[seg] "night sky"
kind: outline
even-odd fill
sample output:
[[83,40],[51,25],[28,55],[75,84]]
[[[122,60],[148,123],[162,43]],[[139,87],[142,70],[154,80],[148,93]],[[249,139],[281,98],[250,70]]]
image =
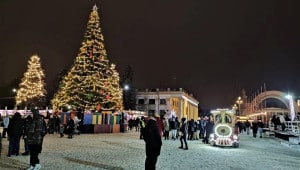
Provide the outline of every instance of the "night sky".
[[300,95],[300,10],[297,1],[254,0],[248,1],[209,1],[195,0],[191,1],[173,0],[97,0],[54,0],[48,1],[28,0],[24,1],[16,0],[0,0],[0,86],[9,83],[14,79],[22,78],[27,68],[27,60],[34,54],[38,54],[41,58],[43,69],[45,70],[48,89],[53,86],[55,78],[62,69],[70,67],[79,50],[90,12],[94,4],[98,5],[106,49],[109,60],[117,65],[117,69],[121,75],[126,65],[130,65],[134,71],[134,83],[138,89],[153,88],[171,88],[180,87],[189,91],[199,100],[201,109],[214,109],[220,107],[229,107],[241,93],[241,89],[245,89],[249,97],[266,83],[267,90],[279,90],[290,93],[297,97]]

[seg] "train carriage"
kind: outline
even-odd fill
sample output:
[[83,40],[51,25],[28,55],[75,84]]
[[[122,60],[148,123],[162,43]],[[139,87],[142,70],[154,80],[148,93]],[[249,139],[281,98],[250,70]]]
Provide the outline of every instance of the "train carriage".
[[228,109],[219,109],[211,111],[214,123],[214,128],[213,133],[210,134],[209,143],[215,146],[226,146],[239,147],[239,135],[238,131],[235,127],[236,116],[235,115],[233,111]]

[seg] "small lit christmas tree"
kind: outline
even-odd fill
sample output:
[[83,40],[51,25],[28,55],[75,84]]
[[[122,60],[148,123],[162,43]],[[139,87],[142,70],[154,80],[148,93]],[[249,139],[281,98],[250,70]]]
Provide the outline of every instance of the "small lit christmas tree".
[[16,105],[19,106],[26,106],[31,107],[40,106],[38,107],[44,106],[45,102],[45,97],[46,93],[44,80],[45,76],[44,72],[41,66],[40,59],[37,55],[33,55],[28,62],[28,68],[24,75],[17,91],[16,100]]
[[[75,109],[78,108],[85,109],[86,107],[94,109],[99,104],[102,108],[111,109],[116,109],[119,105],[119,98],[116,97],[117,91],[121,91],[120,87],[109,84],[114,84],[112,77],[116,71],[110,67],[110,65],[104,45],[104,40],[100,24],[100,20],[97,7],[95,4],[90,15],[83,41],[73,65],[67,75],[63,79],[57,92],[54,96],[52,103],[53,108],[56,109],[69,106]],[[118,84],[119,79],[115,80]],[[119,89],[113,89],[118,87]]]
[[123,107],[123,102],[122,98],[123,92],[122,88],[120,86],[119,80],[120,81],[119,73],[116,71],[115,66],[114,64],[111,64],[110,70],[112,71],[111,74],[111,75],[108,79],[108,85],[107,85],[110,90],[110,94],[107,95],[108,102],[112,103],[113,104],[120,109],[124,108]]

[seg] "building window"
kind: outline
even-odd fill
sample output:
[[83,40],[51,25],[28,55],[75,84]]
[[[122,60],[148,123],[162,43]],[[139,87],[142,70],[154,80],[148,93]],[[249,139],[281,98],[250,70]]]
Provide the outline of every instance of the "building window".
[[149,104],[155,104],[155,99],[149,99]]
[[145,104],[145,100],[143,99],[138,99],[138,104]]
[[149,110],[148,113],[150,115],[154,115],[155,111],[156,110]]
[[160,99],[160,104],[165,105],[166,105],[166,99]]
[[166,111],[164,110],[160,110],[160,116],[163,117],[166,113]]

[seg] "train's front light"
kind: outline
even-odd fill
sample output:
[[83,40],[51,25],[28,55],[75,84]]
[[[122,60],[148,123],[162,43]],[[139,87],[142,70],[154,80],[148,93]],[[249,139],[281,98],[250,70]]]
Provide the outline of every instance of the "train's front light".
[[238,136],[237,135],[233,135],[233,139],[236,140],[238,139]]
[[227,137],[229,138],[232,134],[232,129],[229,125],[225,124],[218,124],[215,128],[215,129],[214,131],[216,135],[223,137]]

